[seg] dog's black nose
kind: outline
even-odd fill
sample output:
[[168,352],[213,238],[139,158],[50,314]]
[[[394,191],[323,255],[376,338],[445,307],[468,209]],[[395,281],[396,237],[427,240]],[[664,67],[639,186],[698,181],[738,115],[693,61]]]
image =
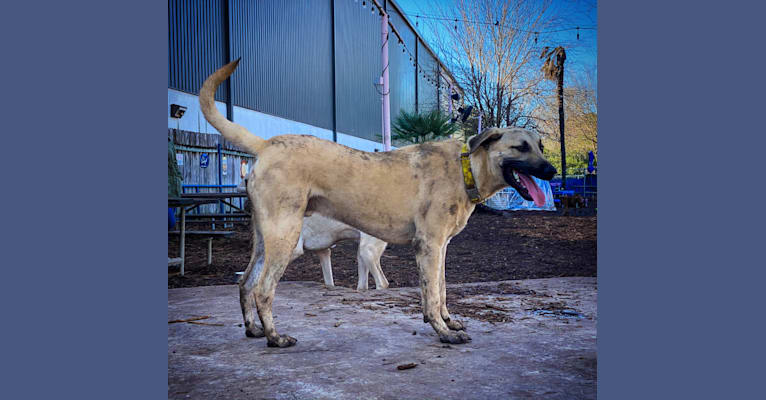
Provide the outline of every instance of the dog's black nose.
[[556,168],[551,165],[550,163],[546,163],[544,167],[541,176],[542,174],[542,179],[547,180],[551,180],[557,172]]

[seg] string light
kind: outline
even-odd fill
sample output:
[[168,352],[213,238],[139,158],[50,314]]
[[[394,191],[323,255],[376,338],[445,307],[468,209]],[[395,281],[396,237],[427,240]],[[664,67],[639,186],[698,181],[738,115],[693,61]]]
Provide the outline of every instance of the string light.
[[[411,64],[415,69],[416,73],[423,79],[427,81],[429,84],[436,85],[437,83],[436,79],[432,79],[419,64],[407,47],[404,43],[402,38],[394,27],[393,28],[398,39],[398,43],[402,48],[402,53],[408,53]],[[371,16],[372,14],[374,17],[377,6],[375,4],[371,3],[370,8]],[[379,9],[378,13],[381,17],[385,15],[384,9]],[[362,0],[362,8],[366,8],[367,0]],[[419,16],[416,14],[416,26],[419,26]],[[455,28],[457,31],[457,19],[455,19]],[[354,2],[358,4],[359,0],[356,0]],[[440,71],[438,74],[441,75]],[[386,40],[388,40],[387,36]]]
[[[528,33],[535,33],[537,32],[516,28],[512,26],[504,25],[499,25],[494,22],[487,22],[472,20],[461,19],[460,21],[473,24],[494,25],[507,28],[512,29],[516,31]],[[430,15],[413,14],[409,13],[402,13],[410,16],[415,15],[416,19],[421,18],[449,21],[452,20],[457,23],[458,19],[454,18],[450,18]],[[587,30],[596,30],[596,27],[571,27],[567,28],[557,29],[539,32],[537,33],[551,33],[582,29]]]

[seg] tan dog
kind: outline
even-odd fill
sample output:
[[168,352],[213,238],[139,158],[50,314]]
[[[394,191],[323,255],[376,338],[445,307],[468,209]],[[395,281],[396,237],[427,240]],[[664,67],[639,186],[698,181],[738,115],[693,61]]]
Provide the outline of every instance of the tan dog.
[[[283,135],[264,140],[225,118],[214,105],[215,90],[237,68],[238,60],[223,67],[208,77],[201,89],[199,99],[204,116],[226,138],[247,151],[259,155],[252,169],[247,189],[253,205],[254,244],[250,262],[239,283],[241,304],[247,336],[266,336],[268,346],[286,347],[296,344],[296,338],[278,334],[273,323],[272,304],[276,286],[289,262],[300,235],[304,215],[315,212],[343,222],[389,243],[411,243],[415,250],[421,285],[421,303],[425,321],[430,323],[443,343],[464,343],[470,339],[461,323],[451,318],[447,308],[444,261],[448,242],[463,229],[475,207],[466,190],[461,162],[461,141],[453,140],[408,146],[391,152],[371,153],[356,150],[312,136],[300,135]],[[469,140],[469,163],[480,195],[486,198],[510,184],[527,200],[543,201],[542,192],[528,175],[550,180],[557,170],[543,157],[540,139],[536,133],[520,129],[504,129],[490,128]],[[255,325],[253,303],[257,308],[262,327]]]

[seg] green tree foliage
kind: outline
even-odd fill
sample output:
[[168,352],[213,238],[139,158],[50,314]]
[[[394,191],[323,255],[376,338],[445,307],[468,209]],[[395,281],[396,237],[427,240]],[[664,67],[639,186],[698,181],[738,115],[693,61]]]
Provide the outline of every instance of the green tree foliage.
[[434,110],[424,114],[403,112],[402,110],[393,125],[393,130],[392,141],[396,141],[410,143],[414,144],[437,140],[450,137],[461,129],[459,125],[451,122],[450,117],[442,113],[438,110]]
[[[567,174],[568,176],[585,174],[587,169],[588,161],[588,157],[587,153],[577,152],[571,152],[567,151],[566,156]],[[560,175],[561,155],[560,150],[552,146],[549,146],[554,148],[545,147],[544,152],[545,158],[553,165],[557,168],[557,174]]]

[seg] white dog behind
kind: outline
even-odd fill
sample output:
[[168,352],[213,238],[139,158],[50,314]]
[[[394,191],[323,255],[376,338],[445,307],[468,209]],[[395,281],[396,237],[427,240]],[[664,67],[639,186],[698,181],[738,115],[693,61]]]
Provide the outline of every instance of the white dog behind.
[[334,287],[331,263],[331,247],[338,242],[345,240],[355,240],[359,242],[357,255],[358,271],[358,281],[357,290],[368,290],[368,274],[372,273],[377,289],[387,288],[389,284],[380,266],[380,258],[386,247],[387,243],[338,221],[326,217],[315,213],[310,216],[304,218],[300,238],[291,258],[295,259],[306,251],[313,251],[319,256],[323,274],[325,285],[329,287]]
[[[353,240],[358,241],[357,261],[358,265],[358,281],[357,290],[368,290],[368,275],[372,273],[377,289],[385,289],[390,285],[381,268],[380,259],[387,246],[387,243],[336,220],[315,213],[304,218],[300,237],[291,257],[291,261],[302,255],[307,251],[311,251],[318,255],[323,274],[324,282],[327,287],[334,287],[331,260],[331,249],[336,244],[344,240]],[[237,187],[239,191],[245,192],[246,180]]]

